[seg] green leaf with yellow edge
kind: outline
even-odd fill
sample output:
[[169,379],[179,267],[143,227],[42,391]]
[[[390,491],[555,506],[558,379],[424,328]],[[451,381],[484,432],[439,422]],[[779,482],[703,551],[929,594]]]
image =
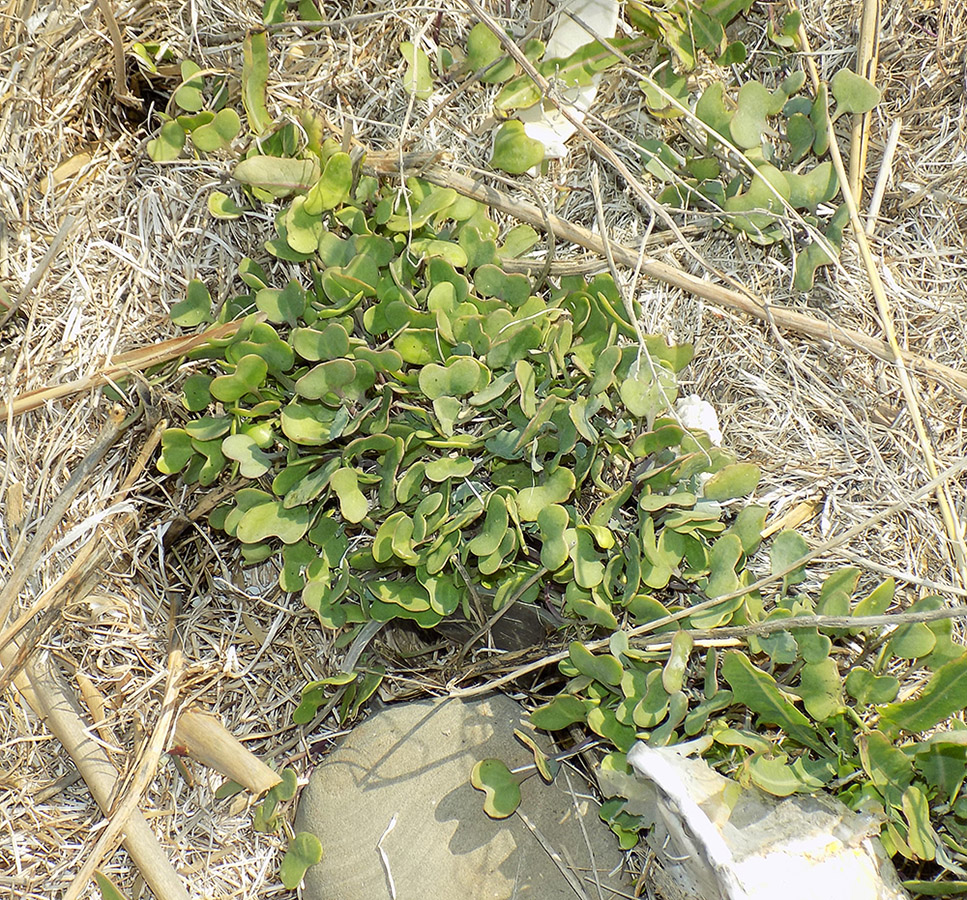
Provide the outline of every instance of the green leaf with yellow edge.
[[247,116],[249,127],[253,134],[260,135],[266,132],[273,123],[266,106],[266,87],[268,71],[267,33],[262,31],[248,34],[243,42],[242,95],[242,103]]
[[471,783],[473,787],[486,793],[483,809],[489,817],[496,819],[503,819],[513,814],[521,803],[520,787],[516,777],[501,760],[491,758],[478,761],[471,771]]
[[694,643],[692,636],[687,631],[677,631],[672,638],[672,644],[668,658],[662,671],[662,685],[665,691],[670,695],[683,689],[687,665]]
[[223,192],[219,191],[214,191],[209,195],[207,203],[209,212],[214,218],[225,220],[233,220],[240,217],[244,214],[245,210],[237,205],[233,199]]
[[514,729],[514,736],[529,749],[533,755],[535,766],[541,778],[548,784],[552,783],[561,766],[557,760],[549,759],[541,748],[532,737],[520,729]]
[[323,849],[319,840],[315,835],[308,832],[298,832],[289,844],[280,864],[279,873],[280,880],[284,888],[288,890],[294,890],[301,884],[308,868],[321,860],[323,853]]
[[94,876],[95,882],[101,894],[102,900],[129,900],[108,877],[99,871],[95,871]]

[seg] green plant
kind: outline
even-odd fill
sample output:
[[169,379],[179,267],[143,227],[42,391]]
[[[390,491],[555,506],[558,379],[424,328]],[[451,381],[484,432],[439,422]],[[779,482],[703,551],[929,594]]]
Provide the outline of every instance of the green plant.
[[[485,618],[513,603],[548,604],[565,617],[574,638],[559,665],[561,691],[531,715],[533,725],[551,732],[579,725],[612,748],[602,765],[618,784],[627,771],[622,754],[639,738],[660,746],[704,733],[713,739],[709,758],[737,778],[779,795],[828,787],[851,805],[882,810],[887,850],[961,874],[957,860],[967,856],[967,809],[960,794],[967,755],[967,729],[915,739],[962,710],[967,659],[947,620],[904,624],[886,639],[862,626],[822,624],[809,616],[865,616],[887,612],[895,600],[890,580],[855,600],[861,572],[849,567],[830,574],[818,592],[804,590],[807,544],[795,531],[781,532],[766,548],[777,590],[764,594],[747,567],[761,549],[765,508],[740,502],[757,488],[759,471],[676,420],[677,378],[693,351],[639,331],[640,312],[607,275],[540,286],[500,265],[535,246],[537,233],[523,225],[502,234],[482,204],[412,177],[399,192],[359,172],[309,112],[283,124],[271,123],[265,105],[265,40],[248,39],[242,99],[251,132],[260,136],[233,170],[245,200],[218,193],[209,204],[214,216],[238,217],[254,203],[279,203],[268,254],[303,266],[300,277],[277,286],[251,258],[238,265],[243,291],[215,311],[207,287],[194,280],[172,315],[183,326],[242,318],[237,334],[191,355],[198,365],[183,387],[186,422],[165,432],[158,469],[207,486],[227,473],[250,481],[210,521],[238,541],[245,561],[278,560],[280,587],[296,593],[345,648],[368,623],[405,620],[429,631],[450,615]],[[705,155],[684,158],[668,144],[645,145],[645,165],[684,203],[715,199],[723,221],[769,244],[787,208],[813,210],[836,194],[824,162],[794,173],[790,166],[822,156],[826,98],[803,98],[798,74],[771,91],[755,81],[743,85],[732,108],[722,87],[705,90],[694,115],[707,127]],[[354,670],[305,685],[295,720],[308,722],[337,690],[340,720],[349,721],[378,687],[384,670],[365,660]],[[472,774],[494,816],[514,811],[518,777],[489,760]],[[467,60],[510,86],[515,75],[480,32],[468,44]],[[832,86],[838,112],[863,110],[876,100],[866,84],[838,75]],[[617,796],[601,811],[625,847],[635,843],[638,824]],[[424,92],[429,62],[405,46],[408,89]],[[722,181],[722,148],[739,148],[753,171]],[[913,670],[931,673],[919,697],[897,699],[902,678]],[[740,645],[721,654],[705,645],[718,634],[739,635]],[[778,151],[763,137],[777,116],[786,138]],[[738,15],[744,4],[704,4],[704,14]],[[184,95],[194,105],[200,74],[188,67]],[[554,768],[534,747],[536,769],[549,778]],[[301,847],[287,883],[315,848]],[[924,598],[913,609],[935,610],[941,599]],[[278,797],[257,821],[270,826]]]

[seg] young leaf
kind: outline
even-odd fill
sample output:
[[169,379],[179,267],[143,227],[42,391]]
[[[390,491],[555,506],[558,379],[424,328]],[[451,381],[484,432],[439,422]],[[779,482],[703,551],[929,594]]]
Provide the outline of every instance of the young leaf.
[[177,159],[180,155],[186,143],[186,135],[184,130],[177,120],[170,120],[162,125],[158,137],[148,141],[147,152],[150,158],[156,162],[165,162]]
[[211,309],[212,299],[208,290],[204,283],[196,279],[192,279],[189,283],[186,293],[186,298],[173,306],[170,312],[171,319],[174,324],[187,328],[194,327],[202,323],[211,321]]
[[472,74],[488,66],[487,70],[480,78],[481,82],[489,84],[501,83],[512,77],[516,69],[516,63],[510,58],[501,59],[504,53],[500,40],[487,25],[481,22],[476,24],[468,34],[466,63]]
[[429,59],[425,52],[411,42],[405,41],[400,43],[400,51],[406,63],[407,68],[402,82],[407,91],[423,101],[427,99],[433,94],[433,82],[430,70]]
[[289,890],[294,890],[300,885],[308,868],[321,860],[323,853],[322,845],[316,836],[308,832],[298,832],[290,843],[280,864],[279,874],[283,887]]
[[240,129],[241,123],[238,115],[232,108],[226,108],[219,111],[210,122],[192,131],[192,144],[198,151],[209,152],[226,148],[237,135]]
[[97,886],[101,893],[102,900],[129,900],[108,877],[99,871],[95,871],[94,876]]
[[[783,530],[773,540],[771,550],[771,569],[773,574],[777,574],[805,557],[809,550],[808,544],[798,533],[792,530]],[[794,568],[783,576],[783,594],[787,591],[789,587],[803,581],[805,577],[805,565]]]
[[176,90],[173,97],[174,101],[179,107],[187,112],[195,113],[200,111],[203,107],[204,103],[202,95],[203,80],[195,75],[202,70],[197,64],[190,60],[184,60],[181,65],[182,83]]
[[503,123],[498,129],[495,135],[491,164],[494,168],[502,170],[514,175],[521,174],[540,164],[544,158],[545,148],[541,142],[531,138],[526,134],[523,123],[515,120],[510,120]]
[[238,218],[246,211],[235,203],[233,199],[223,192],[219,191],[214,191],[209,196],[207,204],[210,214],[215,218],[225,220],[233,220]]

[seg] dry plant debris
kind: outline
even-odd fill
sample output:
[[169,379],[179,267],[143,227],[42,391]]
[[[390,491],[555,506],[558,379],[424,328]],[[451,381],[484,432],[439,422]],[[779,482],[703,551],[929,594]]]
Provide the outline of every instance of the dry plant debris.
[[[119,357],[175,337],[166,313],[193,275],[231,295],[235,265],[271,235],[271,221],[212,222],[205,201],[228,173],[219,159],[149,164],[143,151],[155,122],[116,98],[140,91],[144,104],[165,103],[128,71],[128,86],[118,86],[113,28],[92,9],[13,2],[0,16],[0,284],[20,305],[0,334],[4,355],[0,546],[8,579],[19,541],[30,537],[95,441],[110,408],[102,393],[88,389],[14,416],[16,398],[73,381],[84,385]],[[52,545],[31,572],[15,615],[59,583],[86,538],[103,528],[110,550],[93,591],[35,632],[37,647],[70,673],[107,755],[126,773],[161,721],[169,622],[176,611],[185,641],[181,697],[214,709],[245,744],[278,765],[308,766],[334,733],[326,726],[303,736],[292,731],[291,716],[301,684],[327,672],[337,651],[297,601],[278,593],[273,572],[243,570],[224,544],[196,525],[196,496],[146,471],[120,508],[114,499],[143,437],[115,446],[65,514]],[[716,404],[729,446],[764,471],[759,497],[777,518],[812,500],[817,514],[801,527],[816,544],[917,491],[926,480],[921,452],[895,372],[875,358],[840,344],[809,340],[719,309],[666,282],[638,281],[645,329],[697,345],[688,388]],[[900,344],[919,357],[965,372],[963,277],[967,199],[962,75],[967,19],[956,3],[884,2],[876,77],[885,99],[869,117],[867,197],[892,126],[901,128],[870,244],[889,295]],[[400,42],[427,39],[456,45],[473,25],[470,16],[429,4],[344,2],[327,5],[328,23],[316,30],[287,24],[271,29],[270,107],[311,106],[325,115],[335,132],[376,150],[443,153],[456,164],[486,166],[492,125],[482,89],[416,102],[403,88]],[[8,689],[0,709],[0,888],[30,900],[64,890],[97,839],[102,817],[48,728]],[[175,865],[205,897],[289,897],[276,880],[280,840],[251,831],[251,815],[213,797],[218,776],[192,768],[186,779],[164,760],[140,807]],[[791,291],[788,263],[721,232],[701,232],[690,240],[704,261],[756,295],[877,339],[883,338],[856,246],[847,240],[841,262],[805,299]],[[117,3],[112,12],[123,42],[168,41],[179,59],[193,57],[215,71],[239,68],[244,34],[261,23],[257,6],[203,2],[199,4]],[[857,534],[830,562],[854,561],[870,573],[895,574],[914,597],[920,587],[962,598],[965,585],[945,554],[945,526],[934,503],[922,498],[877,527]],[[569,156],[533,184],[542,202],[564,220],[597,228],[589,176],[596,149],[578,138]],[[604,83],[588,127],[628,165],[639,164],[625,139],[646,128],[634,79],[615,78]],[[822,75],[836,71],[856,53],[858,22],[850,5],[828,1],[803,4],[803,19]],[[919,399],[939,469],[967,455],[963,401],[922,379]],[[614,242],[637,246],[648,218],[624,182],[602,166],[605,217]],[[389,685],[397,697],[441,690],[433,665],[398,673]],[[116,853],[105,870],[131,895],[138,878],[126,854]],[[705,277],[696,259],[671,245],[669,258],[695,277]],[[965,516],[963,477],[951,483],[952,507]],[[113,527],[122,514],[137,517],[134,532]],[[184,526],[189,538],[166,544],[165,535]],[[164,407],[167,371],[154,386]],[[490,14],[504,15],[504,3],[490,3]]]

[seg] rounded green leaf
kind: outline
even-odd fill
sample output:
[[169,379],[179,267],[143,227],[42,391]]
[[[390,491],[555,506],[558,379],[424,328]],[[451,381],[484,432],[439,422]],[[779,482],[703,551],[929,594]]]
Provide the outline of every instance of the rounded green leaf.
[[305,210],[308,215],[316,216],[326,210],[332,209],[344,203],[349,197],[352,184],[352,163],[348,153],[338,152],[330,157],[320,178],[309,191],[305,199]]
[[447,457],[431,461],[426,464],[424,472],[427,479],[436,482],[442,482],[450,478],[464,478],[471,474],[476,466],[472,458],[464,456],[459,457]]
[[357,376],[356,364],[347,359],[335,359],[318,364],[296,382],[295,388],[297,395],[310,399],[322,399],[331,395],[341,396],[345,389],[354,382]]
[[[806,556],[809,551],[809,546],[799,533],[792,530],[784,530],[774,537],[770,550],[772,575],[776,575]],[[802,582],[805,577],[805,565],[800,565],[783,575],[783,591],[788,591],[788,587]]]
[[510,120],[503,123],[498,129],[495,136],[491,165],[510,174],[522,174],[543,162],[545,150],[543,143],[528,136],[525,131],[523,124],[515,120]]
[[238,433],[225,438],[222,442],[222,451],[225,456],[238,462],[240,474],[244,477],[252,479],[260,477],[271,469],[272,460],[259,447],[255,440],[247,434]]
[[161,444],[161,456],[157,463],[158,470],[165,474],[173,474],[181,471],[188,463],[194,454],[191,437],[187,431],[177,428],[168,428],[162,433]]
[[509,515],[506,501],[501,494],[493,493],[488,501],[486,516],[479,532],[467,545],[468,551],[478,557],[486,557],[497,551],[508,532],[509,520]]
[[560,694],[548,703],[535,709],[530,715],[530,721],[535,727],[549,731],[560,730],[578,722],[585,722],[590,703],[571,694]]
[[216,113],[212,121],[192,131],[192,144],[198,151],[209,152],[226,148],[238,134],[241,126],[240,118],[233,108],[225,108]]
[[509,817],[519,806],[522,800],[518,780],[501,760],[491,758],[479,761],[471,770],[471,783],[473,787],[485,793],[484,810],[491,818],[500,819]]
[[348,522],[357,523],[363,520],[368,513],[369,507],[366,497],[359,489],[357,472],[354,468],[344,467],[334,472],[330,479],[330,485],[338,496],[341,514]]
[[268,371],[267,363],[262,357],[254,354],[248,354],[239,360],[233,373],[217,377],[212,380],[210,387],[210,392],[215,399],[228,403],[234,403],[249,393],[255,393],[264,382]]
[[146,148],[149,156],[154,162],[163,162],[175,160],[180,156],[186,142],[186,134],[181,125],[174,119],[163,124],[157,138],[149,140]]
[[560,504],[552,503],[540,510],[537,516],[537,521],[542,541],[541,554],[541,564],[550,571],[555,571],[561,568],[567,561],[569,554],[569,548],[564,534],[569,522],[569,516],[567,510]]
[[399,48],[407,67],[403,79],[404,86],[408,92],[423,100],[428,99],[433,93],[433,82],[430,70],[429,59],[425,52],[411,42],[405,41],[400,43]]
[[175,103],[182,109],[188,112],[198,112],[202,109],[204,104],[202,94],[203,84],[203,77],[195,77],[201,70],[200,66],[190,60],[184,60],[181,65],[182,84],[175,90],[173,97]]
[[318,161],[314,159],[295,159],[286,157],[264,156],[253,156],[240,162],[233,171],[233,177],[241,183],[267,192],[276,198],[282,198],[296,191],[309,189],[317,179],[319,171]]
[[517,501],[519,515],[523,521],[537,521],[538,516],[544,508],[553,504],[561,504],[568,500],[575,489],[576,481],[574,474],[571,470],[563,467],[558,467],[545,479],[544,483],[535,487],[525,488],[518,492]]
[[803,667],[801,675],[800,693],[807,711],[816,721],[824,721],[839,712],[843,707],[842,690],[842,682],[837,665],[834,659],[828,657],[816,662],[808,663]]
[[[487,25],[481,22],[475,25],[468,34],[466,63],[472,73],[489,66],[486,72],[481,75],[480,82],[492,84],[501,83],[514,75],[516,65],[511,58],[500,59],[505,55],[499,38]],[[502,60],[493,66],[497,60]]]
[[891,675],[877,676],[865,668],[852,668],[845,679],[845,686],[847,693],[862,705],[891,703],[899,693],[900,683],[896,677]]
[[611,686],[616,686],[621,683],[623,671],[621,664],[617,658],[610,654],[594,655],[581,642],[574,641],[569,644],[569,658],[571,662],[580,673]]
[[247,509],[238,521],[236,535],[240,541],[253,544],[264,541],[271,537],[277,537],[287,544],[295,543],[303,537],[308,529],[312,514],[307,506],[302,506],[286,509],[281,502],[266,495],[267,499]]
[[458,357],[449,361],[446,366],[431,363],[422,368],[418,378],[420,389],[428,399],[433,400],[443,396],[458,397],[467,395],[477,390],[486,382],[486,368],[476,360],[470,357]]
[[196,279],[192,279],[188,285],[185,299],[175,304],[170,311],[170,316],[173,323],[182,327],[194,327],[202,323],[211,321],[211,314],[212,298],[204,283]]
[[415,582],[396,580],[381,580],[368,584],[369,590],[377,597],[380,602],[395,605],[411,613],[423,612],[431,609],[429,594],[423,586]]
[[279,875],[283,887],[292,891],[300,885],[308,868],[321,860],[323,853],[322,845],[316,836],[308,832],[298,832],[290,843],[280,864]]
[[866,113],[873,109],[880,101],[880,92],[872,82],[848,69],[842,69],[835,74],[830,82],[830,89],[837,103],[837,114],[841,112],[854,113]]

